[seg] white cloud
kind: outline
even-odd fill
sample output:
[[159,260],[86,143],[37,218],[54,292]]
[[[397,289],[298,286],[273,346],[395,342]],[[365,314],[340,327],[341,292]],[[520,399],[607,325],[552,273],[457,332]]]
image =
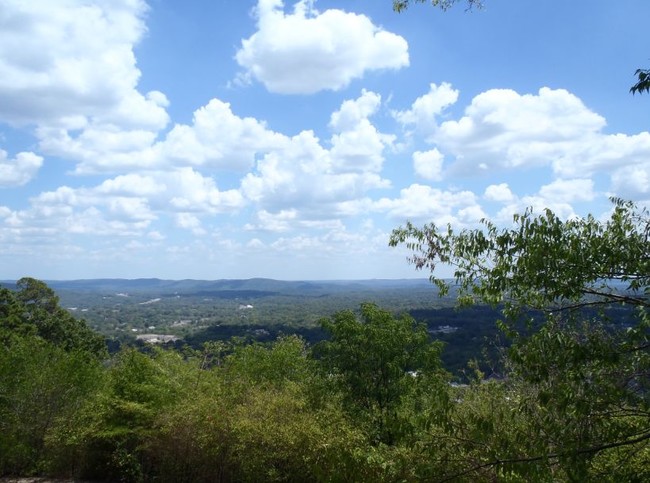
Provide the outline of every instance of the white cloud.
[[383,198],[374,203],[374,210],[386,212],[392,218],[400,220],[423,220],[432,221],[440,225],[448,223],[456,224],[475,223],[485,216],[477,202],[476,195],[469,191],[445,191],[418,184],[414,184],[400,191],[400,197],[395,199]]
[[485,191],[484,197],[489,200],[499,202],[504,205],[493,218],[496,222],[507,223],[512,222],[512,216],[516,213],[522,213],[527,209],[532,208],[534,212],[539,213],[548,208],[563,220],[577,216],[572,203],[593,201],[596,197],[593,180],[584,178],[579,179],[557,179],[548,184],[541,186],[537,193],[525,195],[519,197],[512,192],[506,183],[498,185],[490,185]]
[[513,220],[513,215],[524,213],[525,210],[532,209],[533,213],[541,214],[545,209],[549,209],[561,219],[565,220],[576,216],[576,212],[570,203],[559,200],[555,200],[546,198],[538,194],[536,195],[527,195],[520,198],[516,198],[510,203],[506,205],[491,219],[499,223],[511,223]]
[[332,168],[337,172],[380,172],[384,162],[383,149],[394,141],[395,136],[380,133],[368,118],[377,111],[381,103],[381,98],[378,94],[363,90],[361,95],[357,100],[345,100],[340,109],[331,115],[330,127],[340,133],[333,135],[331,140],[332,146],[330,152],[332,160]]
[[256,152],[266,151],[278,145],[286,138],[267,129],[264,123],[249,117],[241,118],[233,114],[229,104],[213,98],[207,105],[195,111],[192,125],[176,125],[168,134],[164,142],[159,143],[156,148],[162,157],[171,160],[174,164],[205,165],[242,171],[248,169],[253,165]]
[[140,196],[149,196],[159,194],[167,189],[166,185],[150,176],[146,176],[138,174],[119,175],[115,178],[107,180],[97,187],[97,192],[105,194],[122,194]]
[[105,122],[158,129],[167,122],[166,101],[161,93],[141,94],[135,89],[141,72],[137,69],[133,49],[146,30],[143,20],[148,5],[142,0],[118,0],[107,2],[99,0],[54,2],[49,0],[5,1],[2,6],[2,24],[3,40],[0,44],[0,120],[16,124],[52,125],[73,117],[91,119],[100,118]]
[[94,187],[73,188],[66,186],[42,193],[30,199],[30,205],[27,209],[5,212],[5,226],[11,227],[15,236],[51,236],[53,240],[71,234],[80,234],[94,236],[146,236],[155,241],[166,237],[151,225],[164,217],[172,217],[178,226],[186,228],[197,234],[206,233],[198,222],[200,217],[236,212],[245,205],[245,200],[238,190],[219,190],[212,178],[204,176],[190,168],[180,168],[175,170],[123,175],[105,181]]
[[335,9],[329,9],[321,13],[313,8],[313,2],[303,0],[296,3],[292,14],[285,14],[283,10],[284,4],[279,0],[260,0],[257,7],[258,31],[247,39],[242,40],[242,45],[236,56],[236,60],[246,71],[245,76],[261,82],[271,92],[290,94],[309,94],[324,90],[339,90],[345,87],[354,79],[362,77],[366,71],[381,69],[396,69],[409,65],[407,42],[401,37],[375,26],[368,17]]
[[[306,230],[310,231],[319,230],[328,230],[343,229],[343,224],[341,220],[333,217],[341,214],[340,213],[330,212],[326,214],[310,212],[301,212],[294,208],[272,213],[266,210],[260,210],[255,214],[256,223],[248,223],[243,227],[247,230],[254,230],[276,232],[287,232],[293,230]],[[318,219],[318,217],[325,215],[325,219]],[[316,219],[310,219],[310,217],[316,217]]]
[[647,199],[650,194],[650,162],[646,162],[621,168],[614,172],[612,176],[612,187],[619,197],[623,194],[626,199],[639,200]]
[[515,198],[507,183],[502,183],[497,185],[491,185],[487,187],[484,193],[484,198],[488,200],[497,202],[506,203],[513,201]]
[[594,186],[594,182],[590,179],[572,179],[566,180],[562,179],[558,179],[549,184],[542,186],[539,191],[540,196],[552,202],[564,202],[569,203],[577,201],[590,201],[594,199],[595,195],[593,190]]
[[442,178],[442,168],[444,159],[444,155],[436,148],[423,152],[417,151],[412,154],[414,169],[417,175],[425,179],[433,181],[440,181]]
[[644,166],[650,158],[650,133],[646,131],[635,135],[617,134],[610,135],[598,134],[584,136],[569,147],[563,155],[556,158],[553,163],[553,169],[555,173],[561,176],[571,177],[588,175],[599,171],[616,173],[623,168]]
[[[582,200],[591,200],[596,195],[585,185],[587,177],[600,173],[609,174],[615,195],[626,197],[643,197],[650,189],[650,177],[646,177],[650,148],[650,132],[644,132],[634,135],[604,133],[606,122],[604,118],[586,107],[578,97],[566,90],[543,87],[535,94],[522,94],[506,89],[492,89],[475,96],[460,119],[439,121],[445,109],[457,101],[459,93],[444,83],[439,86],[432,84],[428,93],[418,98],[408,110],[392,112],[395,119],[406,127],[413,126],[423,139],[444,155],[446,162],[445,176],[461,177],[472,176],[478,173],[491,174],[496,170],[526,169],[533,167],[550,167],[558,178],[574,184],[578,178],[584,179],[573,195],[582,196]],[[425,164],[421,154],[415,154],[413,163],[417,174],[428,180],[436,173],[436,165]],[[553,186],[567,196],[568,192],[559,186],[559,181]],[[486,193],[486,198],[501,196],[497,193]],[[554,198],[544,193],[539,193],[544,198]]]
[[153,230],[149,232],[148,231],[147,236],[148,238],[154,241],[161,241],[165,239],[166,237],[158,231],[157,230]]
[[357,100],[344,102],[339,110],[331,116],[330,128],[344,130],[331,136],[332,150],[325,149],[312,131],[304,131],[293,137],[285,140],[284,145],[267,153],[259,160],[255,171],[247,174],[242,181],[241,188],[244,195],[263,209],[271,213],[298,207],[302,215],[309,213],[311,217],[324,218],[340,215],[345,204],[363,197],[370,190],[390,187],[390,183],[380,176],[383,163],[383,149],[392,142],[393,137],[380,133],[370,122],[368,118],[379,106],[380,96],[365,90]]
[[190,230],[196,235],[202,235],[206,233],[201,224],[199,218],[192,214],[188,213],[178,213],[175,217],[176,226],[185,229]]
[[511,90],[494,89],[478,95],[465,110],[465,116],[457,121],[450,120],[441,123],[432,135],[432,139],[443,152],[452,154],[457,159],[452,168],[458,173],[468,173],[480,168],[484,170],[530,166],[549,165],[556,159],[564,155],[577,143],[586,147],[586,138],[601,130],[605,124],[604,119],[586,108],[578,98],[567,91],[542,88],[537,95],[521,95]]
[[286,210],[281,210],[277,213],[271,213],[265,210],[260,210],[256,215],[258,223],[256,224],[247,224],[244,228],[251,230],[262,230],[276,232],[284,232],[290,230],[298,215],[297,209],[288,209]]
[[44,153],[79,163],[77,173],[112,172],[153,163],[146,151],[170,119],[165,109],[169,103],[165,95],[156,90],[143,94],[137,90],[140,73],[133,50],[146,31],[144,17],[148,8],[144,0],[87,0],[82,2],[38,0],[24,2],[11,0],[2,3],[2,24],[3,40],[0,44],[0,122],[34,128],[40,150]]
[[156,142],[157,132],[143,130],[124,130],[114,125],[89,125],[74,137],[67,128],[43,127],[36,130],[41,140],[40,147],[47,152],[78,162],[75,169],[75,174],[115,173],[133,170],[149,170],[173,167],[211,167],[224,170],[245,171],[252,167],[256,154],[274,149],[286,142],[286,136],[269,130],[263,122],[251,117],[239,117],[232,112],[229,104],[217,99],[211,99],[206,105],[196,110],[191,124],[177,124],[168,132],[163,140]]
[[353,130],[362,122],[371,116],[376,113],[381,103],[381,97],[379,94],[363,89],[360,97],[353,100],[350,99],[343,101],[339,110],[332,113],[329,124],[332,129],[339,132]]
[[185,167],[170,172],[154,173],[165,185],[166,189],[157,202],[162,210],[181,211],[210,214],[229,213],[235,212],[245,205],[245,201],[239,190],[219,190],[213,178],[205,176],[191,168]]
[[75,135],[65,128],[42,127],[37,129],[37,135],[40,139],[39,148],[48,153],[72,161],[78,161],[75,170],[75,174],[94,174],[104,172],[121,172],[137,168],[141,169],[154,168],[159,162],[150,148],[156,137],[156,132],[144,130],[126,130],[114,125],[98,125],[92,124]]
[[9,159],[6,151],[0,149],[0,187],[8,187],[21,186],[27,184],[37,173],[41,167],[43,162],[43,158],[31,152],[19,152],[14,159]]
[[459,94],[459,91],[452,88],[450,84],[444,82],[439,86],[434,83],[430,83],[430,89],[428,93],[416,99],[413,103],[410,109],[402,111],[393,111],[393,117],[401,124],[405,127],[410,126],[415,126],[416,130],[422,133],[428,138],[434,134],[438,126],[437,117],[444,113],[445,109],[457,102]]

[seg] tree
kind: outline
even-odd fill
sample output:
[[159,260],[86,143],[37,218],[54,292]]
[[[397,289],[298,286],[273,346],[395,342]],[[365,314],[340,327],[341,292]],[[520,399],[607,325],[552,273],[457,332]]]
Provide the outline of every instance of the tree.
[[26,336],[13,339],[10,348],[0,344],[0,475],[13,474],[30,474],[48,468],[53,460],[53,456],[47,443],[49,438],[61,424],[65,424],[76,412],[84,399],[92,393],[101,375],[102,368],[99,362],[80,352],[68,352],[37,337]]
[[650,92],[650,69],[637,69],[635,73],[637,77],[638,81],[630,88],[630,92],[633,94],[646,92]]
[[[418,269],[431,270],[431,281],[446,295],[452,285],[458,292],[460,301],[470,303],[477,299],[492,305],[503,303],[508,314],[515,315],[524,307],[539,309],[551,313],[591,306],[606,306],[614,304],[628,304],[639,308],[643,317],[650,305],[648,286],[650,281],[650,216],[646,209],[639,210],[633,203],[614,199],[614,208],[609,220],[602,223],[591,215],[562,222],[550,209],[537,217],[529,209],[522,215],[514,215],[514,228],[501,230],[489,220],[483,220],[484,229],[466,230],[456,233],[451,226],[441,231],[432,223],[420,229],[410,223],[393,231],[390,240],[391,247],[402,243],[415,252],[409,261]],[[434,271],[440,263],[454,268],[454,283],[436,277]]]
[[0,336],[5,339],[17,334],[30,334],[35,335],[67,351],[82,351],[93,357],[104,359],[107,355],[106,345],[103,337],[91,329],[83,320],[77,319],[59,305],[59,299],[55,292],[43,282],[29,277],[18,279],[17,286],[18,290],[14,292],[7,289],[0,289]]
[[404,418],[404,412],[409,403],[416,399],[419,391],[438,389],[442,408],[445,402],[447,377],[441,369],[440,354],[442,347],[440,343],[431,341],[425,326],[416,323],[407,313],[398,318],[372,304],[362,304],[360,319],[353,311],[343,311],[335,314],[333,318],[322,321],[322,326],[331,336],[331,340],[321,343],[316,351],[329,374],[336,377],[343,391],[346,405],[357,419],[364,421],[369,425],[372,437],[377,443],[394,444],[402,436],[409,433],[409,421]]
[[[462,305],[480,302],[503,308],[505,321],[502,327],[515,340],[507,359],[509,370],[506,384],[515,390],[519,401],[518,410],[527,415],[530,431],[538,435],[533,444],[523,445],[513,452],[496,456],[481,466],[546,462],[562,469],[565,479],[593,479],[593,469],[607,461],[607,468],[624,467],[625,458],[641,457],[646,466],[650,457],[645,449],[650,438],[650,287],[650,214],[630,202],[614,199],[614,208],[608,220],[600,221],[591,216],[563,221],[549,210],[537,216],[530,210],[515,216],[513,228],[500,229],[487,220],[482,229],[456,231],[450,226],[443,230],[430,223],[419,229],[411,224],[393,231],[390,243],[394,246],[403,243],[414,252],[410,260],[416,268],[431,270],[431,279],[444,295],[455,290]],[[542,328],[528,337],[517,334],[509,321],[531,318],[531,309],[539,310],[545,316]],[[444,280],[434,274],[440,263],[454,268],[454,280]]]
[[[433,6],[438,7],[444,10],[448,9],[458,2],[460,0],[412,0],[416,3],[427,3],[430,1]],[[397,12],[401,12],[407,9],[410,5],[410,0],[393,0],[393,9]],[[482,8],[482,0],[466,0],[468,10],[471,10],[473,8]]]

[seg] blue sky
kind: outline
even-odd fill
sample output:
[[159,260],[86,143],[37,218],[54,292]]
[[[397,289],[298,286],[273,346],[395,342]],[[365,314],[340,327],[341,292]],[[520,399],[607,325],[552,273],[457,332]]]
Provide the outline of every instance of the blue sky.
[[484,216],[506,227],[516,212],[549,207],[564,218],[590,213],[606,217],[611,195],[650,205],[650,96],[628,94],[636,67],[650,67],[650,52],[644,42],[650,1],[485,0],[485,9],[466,13],[462,3],[446,12],[418,3],[402,14],[393,13],[390,0],[307,1],[67,0],[0,0],[0,278],[62,279],[113,277],[332,279],[398,278],[423,276],[406,263],[406,250],[387,247],[390,231],[408,220],[473,229]]

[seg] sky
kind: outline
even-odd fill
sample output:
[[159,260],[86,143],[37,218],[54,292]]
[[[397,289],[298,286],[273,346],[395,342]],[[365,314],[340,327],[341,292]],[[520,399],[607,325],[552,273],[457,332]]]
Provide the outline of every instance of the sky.
[[612,195],[650,206],[650,95],[629,94],[636,68],[650,67],[650,52],[645,41],[650,7],[648,0],[607,1],[603,0],[485,0],[482,10],[467,11],[462,3],[445,12],[421,3],[398,15],[390,0],[305,1],[258,0],[0,0],[0,280],[28,276],[49,280],[95,278],[240,279],[258,277],[292,280],[411,278],[428,276],[408,265],[406,248],[388,248],[390,231],[408,221],[475,229],[485,217],[506,228],[515,213],[550,208],[564,219],[589,214],[606,218]]

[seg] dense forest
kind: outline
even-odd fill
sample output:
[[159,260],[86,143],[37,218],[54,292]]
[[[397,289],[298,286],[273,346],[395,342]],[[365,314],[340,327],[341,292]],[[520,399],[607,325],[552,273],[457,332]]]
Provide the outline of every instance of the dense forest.
[[[32,278],[21,279],[14,288],[0,288],[0,475],[40,475],[110,481],[602,481],[648,481],[650,477],[650,320],[648,316],[650,219],[632,204],[617,201],[611,219],[602,222],[590,217],[563,222],[550,212],[537,216],[528,212],[516,219],[517,227],[500,231],[488,223],[483,230],[441,232],[433,225],[395,229],[393,243],[408,243],[416,266],[433,270],[440,261],[457,267],[454,282],[431,278],[444,296],[452,286],[460,306],[484,302],[500,312],[499,329],[508,342],[496,355],[502,368],[499,377],[489,377],[470,361],[467,384],[454,384],[441,359],[443,343],[405,311],[399,316],[372,303],[362,303],[357,310],[341,310],[319,322],[324,338],[311,345],[298,335],[285,335],[266,343],[240,339],[204,341],[199,348],[124,347],[110,356],[103,337],[62,307],[52,287]],[[624,324],[613,322],[620,308],[631,307]]]

